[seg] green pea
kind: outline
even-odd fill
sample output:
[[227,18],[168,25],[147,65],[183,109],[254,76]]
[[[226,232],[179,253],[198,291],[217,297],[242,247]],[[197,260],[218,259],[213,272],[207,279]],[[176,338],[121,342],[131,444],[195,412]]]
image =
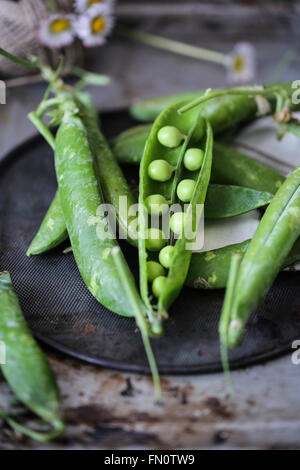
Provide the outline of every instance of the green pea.
[[174,251],[174,246],[169,245],[167,246],[166,246],[160,251],[159,256],[159,260],[162,266],[168,269],[170,268]]
[[184,202],[190,202],[192,199],[193,194],[195,187],[195,181],[191,179],[185,179],[180,182],[177,187],[177,195],[180,200]]
[[160,251],[165,245],[167,241],[166,240],[162,231],[162,230],[155,228],[148,228],[146,234],[146,238],[145,242],[146,246],[146,249],[150,251]]
[[145,203],[147,209],[150,214],[155,215],[162,215],[168,212],[168,203],[164,196],[163,196],[159,194],[154,194],[156,195],[151,195],[146,198]]
[[154,281],[154,279],[165,274],[165,271],[163,267],[158,262],[152,261],[148,261],[147,264],[147,273],[148,281],[150,282]]
[[179,146],[182,141],[184,137],[184,136],[176,127],[172,126],[163,126],[159,131],[157,135],[158,140],[162,145],[170,148],[174,148]]
[[165,276],[160,276],[156,278],[155,278],[152,284],[152,288],[153,294],[157,297],[159,297],[165,286],[167,279]]
[[204,156],[204,153],[202,149],[194,148],[190,148],[185,152],[184,159],[184,164],[185,168],[191,171],[195,171],[200,169],[202,165]]
[[185,217],[185,213],[183,212],[177,212],[173,214],[170,219],[170,227],[173,232],[178,235],[181,235],[183,231],[184,227]]
[[148,167],[148,174],[150,178],[156,181],[164,182],[169,180],[170,179],[175,168],[168,163],[167,161],[162,159],[158,159],[151,162]]

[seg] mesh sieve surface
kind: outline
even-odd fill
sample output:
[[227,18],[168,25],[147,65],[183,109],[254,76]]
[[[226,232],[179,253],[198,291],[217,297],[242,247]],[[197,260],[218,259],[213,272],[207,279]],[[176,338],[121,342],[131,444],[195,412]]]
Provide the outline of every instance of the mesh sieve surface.
[[[68,243],[44,255],[27,258],[26,251],[56,190],[56,184],[52,152],[41,138],[35,138],[8,155],[0,166],[0,186],[1,190],[0,211],[0,269],[10,271],[27,321],[37,338],[66,353],[97,364],[133,371],[148,372],[147,362],[140,337],[133,320],[120,317],[107,310],[94,299],[82,281],[71,253],[63,255],[62,250]],[[151,341],[161,373],[185,373],[217,371],[221,369],[217,326],[223,298],[223,291],[201,291],[185,288],[170,311],[171,319],[166,326],[165,337]],[[279,275],[273,287],[259,309],[251,317],[244,343],[241,347],[230,352],[231,368],[239,367],[270,358],[291,350],[292,340],[300,337],[300,272],[284,272]],[[102,124],[106,135],[111,136],[133,124],[125,111],[102,115]],[[123,243],[124,252],[133,270],[137,273],[137,254],[134,248]],[[128,178],[134,178],[134,170]]]

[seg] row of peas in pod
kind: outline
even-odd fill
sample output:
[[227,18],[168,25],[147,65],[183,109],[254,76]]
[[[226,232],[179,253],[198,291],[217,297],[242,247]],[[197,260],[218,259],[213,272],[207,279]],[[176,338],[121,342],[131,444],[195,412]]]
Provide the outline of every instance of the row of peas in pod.
[[[192,251],[186,249],[186,244],[192,241],[187,236],[192,223],[195,234],[194,221],[198,219],[194,211],[197,204],[203,204],[205,199],[210,176],[212,145],[212,134],[210,125],[205,119],[201,117],[199,111],[195,110],[182,116],[178,115],[178,107],[183,103],[176,103],[165,109],[155,121],[147,139],[140,167],[139,201],[148,211],[139,211],[139,231],[144,234],[138,239],[140,274],[140,287],[142,299],[147,307],[152,313],[152,331],[156,334],[160,334],[162,320],[168,317],[167,311],[182,289],[189,267]],[[149,225],[150,215],[152,223],[153,215],[159,216],[159,223]],[[202,142],[205,142],[205,152],[201,150]],[[150,282],[152,282],[152,293],[148,291]],[[153,293],[155,298],[150,300]]]
[[[151,260],[147,262],[147,269],[148,281],[152,283],[152,292],[157,298],[161,294],[166,282],[165,269],[169,269],[171,265],[173,252],[175,248],[171,245],[164,246],[166,242],[162,232],[158,233],[158,229],[149,228],[148,231],[148,237],[146,240],[146,248],[150,251],[159,251],[158,258],[159,262]],[[177,184],[176,193],[179,201],[183,203],[190,203],[195,189],[196,182],[195,173],[201,169],[204,156],[202,148],[192,147],[186,150],[183,157],[183,165],[185,170],[192,173],[182,180]],[[176,167],[171,165],[167,160],[161,159],[156,159],[151,162],[148,167],[148,175],[150,179],[160,182],[166,182],[171,179]],[[167,148],[178,148],[185,138],[178,128],[174,126],[167,125],[162,127],[157,134],[157,138],[160,144]],[[149,213],[156,216],[161,216],[167,213],[169,209],[169,201],[161,194],[151,194],[145,200],[145,204]],[[170,227],[173,233],[179,235],[182,233],[184,221],[184,212],[175,212],[170,219]]]

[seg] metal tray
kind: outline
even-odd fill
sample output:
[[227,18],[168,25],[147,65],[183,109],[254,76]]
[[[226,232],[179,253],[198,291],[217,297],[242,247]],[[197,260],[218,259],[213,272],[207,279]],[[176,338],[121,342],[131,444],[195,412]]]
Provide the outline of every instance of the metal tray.
[[[94,299],[82,281],[71,253],[65,255],[61,253],[67,244],[41,256],[26,258],[26,250],[38,227],[56,190],[56,183],[52,151],[41,138],[37,137],[18,147],[3,160],[0,167],[0,186],[1,190],[0,211],[0,269],[10,271],[26,318],[33,332],[39,340],[65,353],[95,364],[130,371],[149,373],[148,366],[140,336],[132,319],[123,318],[110,312]],[[176,374],[213,372],[221,370],[218,333],[218,323],[224,291],[203,291],[184,288],[180,296],[170,311],[171,320],[167,323],[164,337],[152,341],[160,372]],[[300,272],[283,272],[278,277],[274,285],[259,309],[251,316],[243,345],[229,353],[231,368],[237,368],[272,358],[291,350],[292,340],[300,337]],[[130,126],[133,122],[126,111],[102,114],[101,119],[105,134],[109,137]],[[124,252],[133,270],[137,275],[137,254],[135,248],[123,243]],[[136,173],[134,169],[127,172],[130,181],[135,178]]]

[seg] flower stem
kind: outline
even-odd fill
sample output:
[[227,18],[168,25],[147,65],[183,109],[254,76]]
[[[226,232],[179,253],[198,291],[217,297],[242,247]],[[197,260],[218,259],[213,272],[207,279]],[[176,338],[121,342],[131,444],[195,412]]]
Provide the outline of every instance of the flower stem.
[[194,46],[177,41],[165,38],[155,35],[139,31],[129,28],[121,26],[117,28],[117,32],[122,36],[152,46],[165,50],[186,56],[221,64],[224,66],[228,55],[195,46]]
[[36,67],[36,64],[33,63],[17,57],[11,54],[5,50],[1,48],[0,49],[0,54],[12,62],[13,62],[21,66],[28,67]]

